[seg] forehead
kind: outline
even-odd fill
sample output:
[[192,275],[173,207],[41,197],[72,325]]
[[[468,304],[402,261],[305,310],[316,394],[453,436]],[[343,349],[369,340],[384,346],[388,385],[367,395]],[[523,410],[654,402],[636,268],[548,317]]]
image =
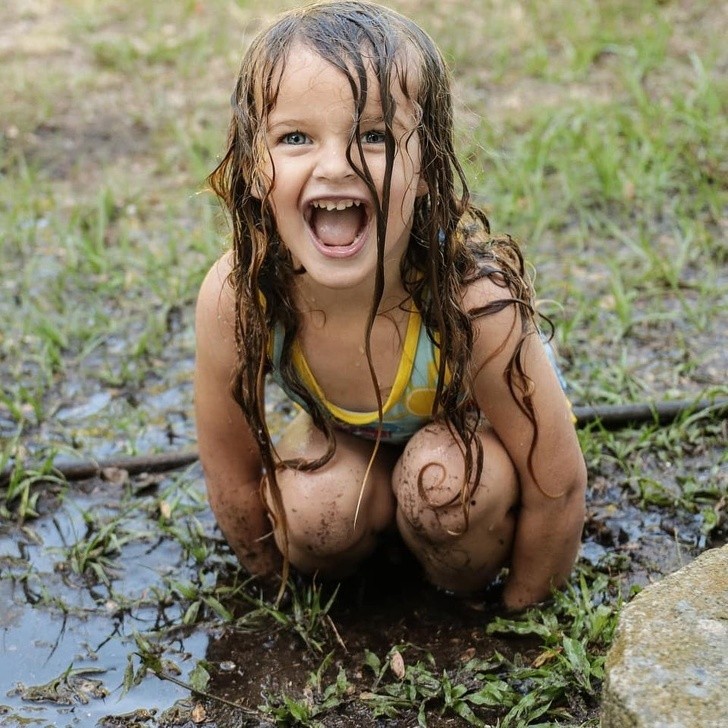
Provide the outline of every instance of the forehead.
[[[347,104],[354,114],[361,89],[357,70],[350,63],[345,71],[300,41],[292,46],[285,59],[273,69],[271,87],[275,92],[267,105],[271,114],[283,106],[294,104],[304,107],[311,104],[312,97],[331,105]],[[406,94],[403,85],[412,83],[412,73],[408,81],[404,79],[399,60],[394,65],[389,92],[396,105],[396,117],[413,114],[414,104],[408,96],[413,94],[411,87]],[[363,50],[361,59],[366,70],[367,86],[367,97],[364,113],[381,112],[382,102],[380,85],[374,69],[374,63]]]

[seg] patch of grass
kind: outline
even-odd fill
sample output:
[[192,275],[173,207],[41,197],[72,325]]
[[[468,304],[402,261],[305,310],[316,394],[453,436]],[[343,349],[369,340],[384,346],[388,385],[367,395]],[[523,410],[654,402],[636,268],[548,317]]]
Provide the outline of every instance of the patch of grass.
[[288,586],[290,601],[286,606],[282,607],[263,598],[249,599],[255,608],[245,614],[238,622],[238,626],[246,629],[253,625],[256,629],[284,630],[297,636],[309,651],[315,654],[320,654],[328,643],[332,642],[334,638],[340,639],[329,613],[338,592],[338,587],[326,596],[321,586],[314,582],[298,584],[292,580]]
[[315,726],[320,725],[319,719],[325,717],[329,712],[337,710],[349,701],[354,689],[347,679],[346,673],[340,666],[333,682],[326,684],[324,676],[333,661],[334,653],[330,652],[322,661],[317,670],[311,673],[302,698],[292,697],[284,692],[264,694],[264,702],[259,708],[261,715],[275,721],[276,725],[288,725]]
[[10,463],[11,459],[17,454],[17,447],[10,447],[0,455],[0,472],[8,472],[7,482],[0,489],[0,517],[7,519],[15,519],[19,524],[23,524],[26,520],[38,518],[38,501],[43,491],[47,492],[52,484],[65,488],[66,483],[64,479],[56,475],[53,466],[53,460],[56,453],[52,451],[45,460],[36,467],[28,469],[21,463]]
[[607,581],[601,576],[591,583],[583,573],[576,587],[555,595],[554,604],[532,609],[517,618],[496,618],[488,623],[487,633],[537,637],[541,644],[535,657],[527,657],[519,653],[510,659],[497,652],[486,659],[471,658],[455,669],[438,670],[435,659],[429,653],[418,657],[416,646],[396,645],[383,660],[369,651],[365,662],[376,677],[371,689],[361,696],[372,709],[374,716],[398,717],[402,711],[415,711],[420,725],[425,725],[428,714],[456,715],[471,725],[484,726],[496,719],[501,726],[546,725],[575,719],[569,706],[596,702],[604,674],[604,657],[616,624],[617,609],[607,601]]
[[119,568],[115,558],[121,554],[122,545],[135,537],[131,534],[126,533],[121,525],[121,518],[114,518],[106,522],[101,521],[92,513],[84,511],[82,516],[86,531],[84,535],[64,550],[64,562],[71,571],[77,574],[102,583],[109,586]]

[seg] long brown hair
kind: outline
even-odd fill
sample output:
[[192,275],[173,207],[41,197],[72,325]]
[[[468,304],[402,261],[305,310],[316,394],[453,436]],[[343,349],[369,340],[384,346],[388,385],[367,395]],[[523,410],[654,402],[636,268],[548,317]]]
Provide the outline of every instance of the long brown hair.
[[[390,90],[395,82],[417,110],[421,156],[421,175],[429,191],[416,200],[410,244],[400,266],[403,285],[422,316],[427,332],[441,351],[433,416],[443,418],[462,444],[466,475],[459,498],[467,526],[471,491],[479,481],[483,463],[482,447],[476,433],[479,423],[468,400],[472,374],[469,368],[473,339],[472,319],[515,304],[520,310],[521,340],[505,374],[513,395],[534,426],[533,451],[537,430],[528,380],[521,364],[521,345],[526,335],[533,330],[533,296],[518,246],[508,238],[491,238],[487,217],[470,203],[467,182],[454,150],[450,74],[433,40],[414,22],[388,8],[362,1],[316,3],[284,14],[254,39],[244,58],[232,99],[232,114],[227,151],[208,181],[229,211],[232,225],[233,268],[229,279],[235,294],[238,361],[232,377],[231,393],[240,406],[260,446],[274,522],[286,525],[275,470],[284,466],[308,471],[324,465],[336,449],[332,421],[326,409],[304,386],[292,362],[291,349],[300,325],[292,294],[295,271],[289,253],[280,241],[268,196],[275,182],[275,169],[268,178],[262,172],[268,157],[265,139],[267,119],[275,105],[281,77],[293,44],[302,44],[341,71],[353,95],[356,126],[366,103],[370,75],[378,82],[385,128],[386,172],[381,198],[365,164],[355,166],[352,145],[361,145],[359,133],[353,134],[346,157],[369,189],[374,202],[377,226],[378,263],[367,331],[366,353],[382,419],[382,404],[369,346],[370,333],[381,301],[384,284],[383,257],[391,173],[397,146],[391,124],[395,111]],[[328,449],[320,459],[281,462],[275,453],[265,415],[265,376],[270,367],[269,352],[271,332],[276,325],[284,332],[279,372],[289,388],[305,403],[315,425],[327,436]],[[462,290],[472,279],[488,276],[504,289],[504,298],[476,311],[462,310]],[[365,159],[360,147],[356,159]]]

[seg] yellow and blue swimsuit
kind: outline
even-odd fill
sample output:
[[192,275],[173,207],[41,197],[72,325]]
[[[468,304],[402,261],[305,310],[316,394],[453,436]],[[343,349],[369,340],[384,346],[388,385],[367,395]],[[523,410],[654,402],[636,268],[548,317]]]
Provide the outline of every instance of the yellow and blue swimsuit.
[[[402,354],[391,392],[383,404],[382,441],[394,443],[404,443],[432,419],[439,364],[439,350],[427,334],[419,312],[414,307],[409,316]],[[377,411],[359,412],[344,409],[328,401],[310,369],[298,342],[294,341],[292,348],[292,362],[304,386],[328,411],[333,419],[336,428],[367,439],[376,439],[380,424]],[[283,331],[281,325],[273,328],[272,345],[272,377],[289,398],[306,410],[305,403],[288,388],[280,375],[280,363],[283,340]]]
[[[432,420],[439,364],[439,349],[428,336],[419,311],[413,309],[409,315],[402,354],[391,392],[383,404],[382,441],[393,443],[405,443],[423,426]],[[303,384],[331,415],[336,428],[357,436],[372,440],[376,439],[379,427],[378,411],[360,412],[344,409],[327,400],[325,395],[310,369],[298,342],[294,341],[292,348],[292,358],[293,364]],[[305,403],[289,389],[280,374],[280,363],[283,340],[283,326],[277,325],[273,330],[271,353],[272,357],[272,377],[290,399],[303,409],[307,409]],[[558,365],[554,351],[549,342],[542,336],[546,352],[564,392],[567,387]]]

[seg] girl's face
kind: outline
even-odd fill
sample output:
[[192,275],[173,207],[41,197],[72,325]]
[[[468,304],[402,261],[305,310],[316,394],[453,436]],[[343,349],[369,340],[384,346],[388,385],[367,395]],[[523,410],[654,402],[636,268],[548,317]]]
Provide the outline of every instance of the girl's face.
[[[264,173],[270,178],[275,170],[273,186],[269,196],[280,237],[292,255],[294,264],[305,269],[309,282],[327,288],[372,290],[377,260],[375,204],[369,191],[347,160],[346,155],[355,125],[355,105],[349,82],[343,73],[303,45],[296,45],[288,57],[275,105],[269,116],[265,131],[269,157]],[[420,174],[420,148],[413,105],[395,82],[392,91],[397,106],[393,126],[396,148],[391,178],[384,259],[385,284],[399,280],[399,265],[409,242],[416,197],[427,190]],[[381,200],[386,164],[384,125],[378,86],[374,75],[370,73],[368,98],[360,123],[363,161],[354,140],[351,153],[355,164],[361,169],[366,163]]]

